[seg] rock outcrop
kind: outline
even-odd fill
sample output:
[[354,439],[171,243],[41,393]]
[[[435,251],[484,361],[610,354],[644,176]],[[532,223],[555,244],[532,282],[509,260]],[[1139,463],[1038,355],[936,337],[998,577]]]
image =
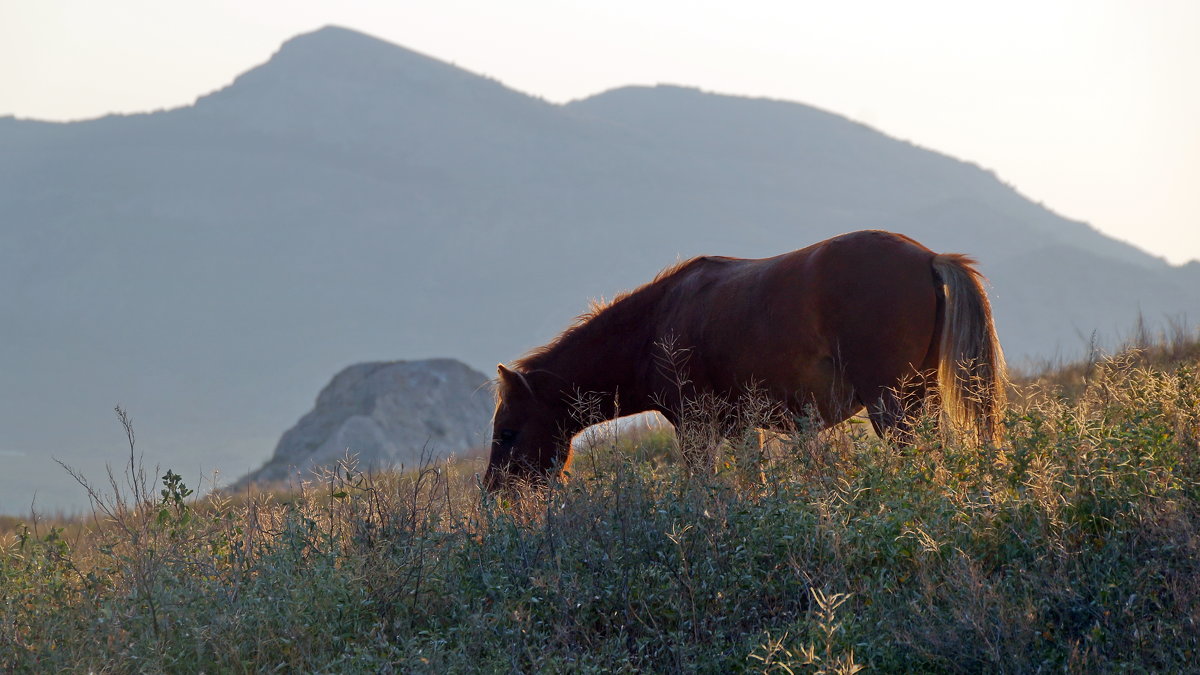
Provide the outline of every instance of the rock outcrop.
[[487,377],[452,358],[417,361],[376,362],[353,365],[338,373],[320,393],[314,407],[281,437],[272,457],[263,467],[239,480],[237,484],[282,482],[296,477],[307,478],[322,468],[332,467],[349,453],[356,456],[360,470],[419,466],[423,462],[485,447],[495,400]]

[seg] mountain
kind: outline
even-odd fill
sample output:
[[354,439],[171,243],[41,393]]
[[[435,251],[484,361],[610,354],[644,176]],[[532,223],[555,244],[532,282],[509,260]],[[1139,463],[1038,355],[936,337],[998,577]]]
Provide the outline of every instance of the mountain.
[[135,416],[140,453],[179,472],[215,469],[234,476],[259,466],[331,372],[348,363],[453,356],[485,372],[552,337],[593,299],[634,287],[677,259],[704,253],[759,257],[787,251],[849,229],[882,228],[906,232],[934,249],[974,254],[991,278],[1000,334],[1012,359],[1080,353],[1094,330],[1108,336],[1133,325],[1139,311],[1152,321],[1177,314],[1200,315],[1200,265],[1175,267],[1030,202],[990,173],[974,165],[899,141],[845,118],[796,103],[725,96],[676,87],[627,87],[563,106],[548,103],[428,57],[345,29],[327,28],[290,40],[267,62],[183,109],[63,124],[0,118],[0,425],[0,455],[12,469],[0,482],[0,512],[28,507],[33,486],[51,504],[70,500],[51,455],[95,472],[129,454],[110,409],[119,402]]

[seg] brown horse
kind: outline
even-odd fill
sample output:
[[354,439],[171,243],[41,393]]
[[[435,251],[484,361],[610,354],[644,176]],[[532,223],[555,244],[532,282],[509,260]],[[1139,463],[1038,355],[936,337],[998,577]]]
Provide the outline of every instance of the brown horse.
[[[699,257],[665,270],[655,280],[586,315],[549,344],[530,353],[509,368],[501,365],[490,460],[484,483],[489,490],[505,486],[511,478],[538,479],[559,473],[568,464],[572,437],[597,420],[580,420],[574,406],[583,394],[597,402],[602,418],[655,410],[677,425],[686,398],[709,394],[732,401],[751,389],[796,417],[815,414],[818,427],[837,425],[865,406],[878,434],[903,440],[916,411],[931,394],[949,418],[984,442],[997,440],[1004,401],[1004,365],[987,298],[972,260],[960,254],[937,254],[906,236],[882,231],[863,231],[842,235],[790,253],[763,259]],[[685,375],[663,368],[664,345],[684,355]]]

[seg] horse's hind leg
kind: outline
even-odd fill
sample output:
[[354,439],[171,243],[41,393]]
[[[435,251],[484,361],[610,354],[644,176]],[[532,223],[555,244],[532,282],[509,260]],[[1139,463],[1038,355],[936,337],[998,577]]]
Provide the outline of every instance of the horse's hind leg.
[[882,438],[910,446],[916,440],[914,430],[915,425],[925,411],[931,395],[936,391],[934,374],[928,371],[922,373],[913,372],[910,377],[902,378],[896,386],[878,387],[873,401],[863,401],[875,432]]
[[940,331],[936,330],[919,367],[908,366],[888,384],[876,384],[863,390],[872,397],[861,400],[868,410],[873,427],[879,436],[908,446],[915,442],[914,427],[922,415],[928,414],[936,407],[938,387],[937,372]]
[[[867,408],[874,430],[881,437],[909,446],[916,441],[914,428],[919,419],[936,407],[938,400],[938,383],[937,376],[944,307],[939,293],[936,297],[936,307],[931,324],[909,326],[909,339],[901,350],[897,344],[890,347],[897,358],[886,364],[876,363],[874,369],[861,370],[852,374],[860,378],[855,383],[859,399]],[[878,344],[876,353],[887,353],[889,346]]]

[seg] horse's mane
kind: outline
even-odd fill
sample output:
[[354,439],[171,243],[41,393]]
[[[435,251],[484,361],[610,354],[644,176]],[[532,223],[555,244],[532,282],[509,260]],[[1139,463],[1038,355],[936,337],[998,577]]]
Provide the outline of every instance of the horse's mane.
[[545,345],[533,349],[514,362],[513,367],[520,371],[525,372],[537,369],[543,361],[561,346],[588,330],[607,325],[615,314],[641,307],[659,300],[675,279],[691,267],[707,262],[720,261],[726,258],[711,256],[702,256],[678,262],[660,271],[653,280],[635,289],[617,294],[611,301],[592,300],[588,311],[576,317],[574,321],[553,340]]

